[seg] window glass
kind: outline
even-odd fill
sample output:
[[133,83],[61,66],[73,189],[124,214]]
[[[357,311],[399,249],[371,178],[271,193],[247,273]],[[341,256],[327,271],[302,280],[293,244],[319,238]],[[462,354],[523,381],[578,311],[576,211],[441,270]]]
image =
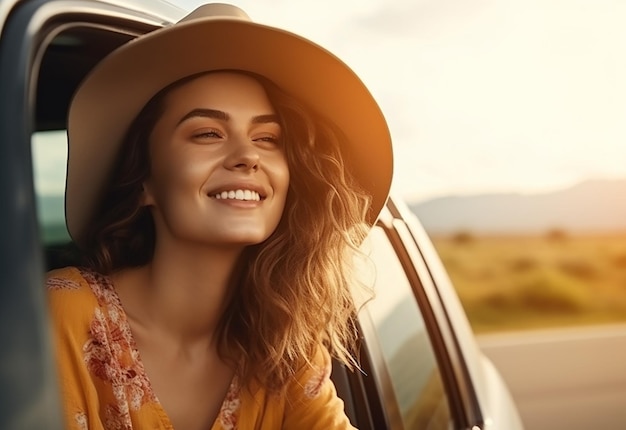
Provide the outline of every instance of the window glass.
[[391,381],[399,406],[405,429],[434,430],[450,428],[451,422],[449,409],[438,366],[430,341],[425,324],[408,280],[402,266],[382,228],[376,226],[372,231],[364,249],[376,267],[375,273],[368,269],[360,273],[368,273],[374,277],[368,284],[374,286],[376,297],[365,305],[372,318],[378,337],[379,345],[390,375]]
[[42,237],[45,244],[58,243],[63,243],[70,240],[65,224],[64,199],[67,153],[67,139],[65,130],[36,132],[32,137],[31,145],[33,161],[34,178],[38,215]]

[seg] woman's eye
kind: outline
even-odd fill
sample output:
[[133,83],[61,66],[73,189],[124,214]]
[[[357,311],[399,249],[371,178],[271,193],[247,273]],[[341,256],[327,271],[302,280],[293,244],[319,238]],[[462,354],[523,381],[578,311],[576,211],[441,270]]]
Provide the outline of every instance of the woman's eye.
[[268,135],[266,136],[262,136],[254,139],[255,141],[260,142],[265,142],[270,143],[274,145],[277,145],[279,142],[279,138],[276,136],[272,135]]
[[202,139],[208,138],[221,138],[224,136],[219,131],[213,130],[204,130],[194,133],[192,137]]

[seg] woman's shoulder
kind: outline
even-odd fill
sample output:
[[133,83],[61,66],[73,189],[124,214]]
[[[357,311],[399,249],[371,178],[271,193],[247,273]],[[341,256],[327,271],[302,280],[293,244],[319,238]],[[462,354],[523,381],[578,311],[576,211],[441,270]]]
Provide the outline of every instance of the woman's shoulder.
[[320,344],[316,348],[306,361],[304,359],[300,368],[296,373],[294,380],[292,381],[290,389],[302,390],[306,397],[311,398],[316,397],[323,384],[329,380],[332,369],[332,361],[329,353],[326,347]]
[[46,286],[49,291],[77,291],[88,286],[87,282],[82,274],[82,270],[78,267],[70,266],[49,271],[46,275]]
[[77,300],[82,298],[94,297],[94,286],[97,287],[97,282],[93,283],[95,273],[88,269],[70,266],[50,271],[46,275],[46,289],[50,297],[71,297]]
[[332,359],[327,349],[320,344],[317,349],[313,352],[307,364],[303,366],[297,374],[297,378],[288,386],[287,397],[289,401],[285,403],[285,416],[283,422],[283,428],[288,429],[302,428],[315,429],[353,429],[345,413],[343,401],[338,397],[333,383],[330,377],[332,369]]
[[102,306],[102,292],[110,289],[110,284],[105,276],[99,274],[89,269],[71,266],[53,270],[47,273],[46,278],[46,286],[49,308],[53,318],[62,315],[64,319],[70,314],[76,315],[85,312],[93,311],[94,308]]

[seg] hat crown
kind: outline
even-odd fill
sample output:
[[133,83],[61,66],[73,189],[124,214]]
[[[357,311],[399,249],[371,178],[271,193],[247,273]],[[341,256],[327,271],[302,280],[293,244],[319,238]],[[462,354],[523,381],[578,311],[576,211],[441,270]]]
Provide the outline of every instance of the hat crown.
[[226,19],[239,19],[251,21],[250,17],[241,9],[234,5],[221,3],[211,3],[200,6],[179,21],[180,22],[187,22],[199,19],[215,18]]

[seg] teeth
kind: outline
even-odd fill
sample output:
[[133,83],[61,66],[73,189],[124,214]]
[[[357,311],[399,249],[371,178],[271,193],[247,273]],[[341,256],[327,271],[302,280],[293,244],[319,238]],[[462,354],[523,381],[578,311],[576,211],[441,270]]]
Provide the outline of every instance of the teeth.
[[259,193],[255,191],[238,189],[237,190],[224,191],[213,196],[214,198],[219,199],[227,199],[247,201],[260,201],[261,199]]

